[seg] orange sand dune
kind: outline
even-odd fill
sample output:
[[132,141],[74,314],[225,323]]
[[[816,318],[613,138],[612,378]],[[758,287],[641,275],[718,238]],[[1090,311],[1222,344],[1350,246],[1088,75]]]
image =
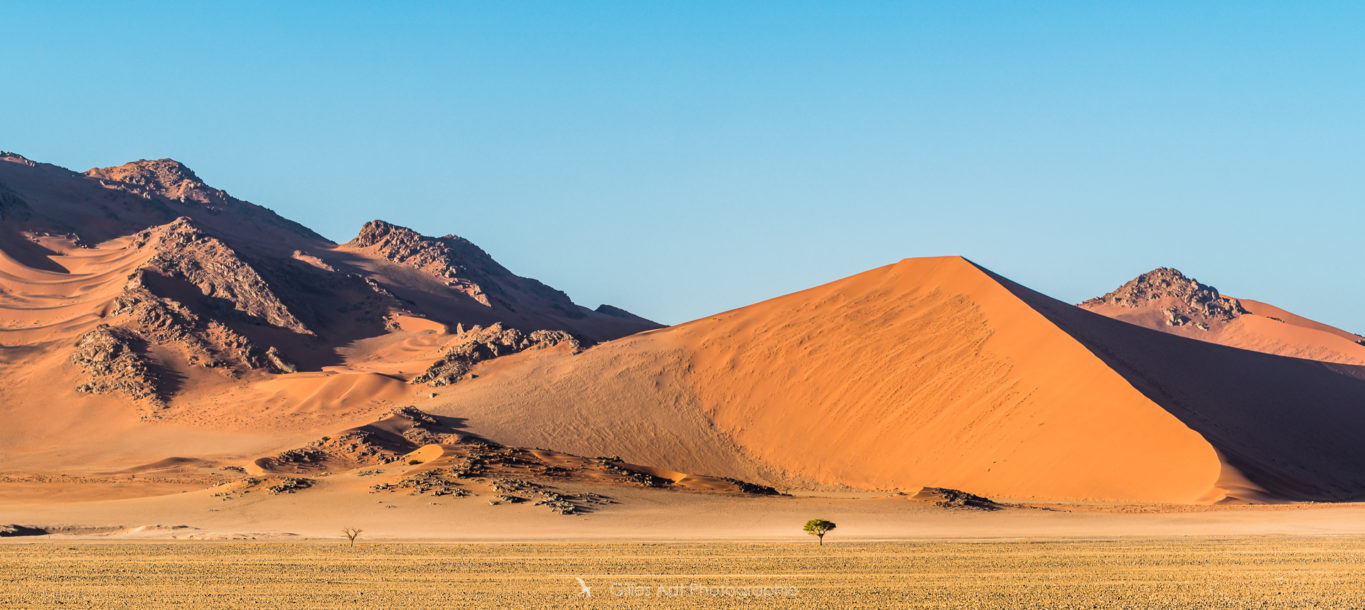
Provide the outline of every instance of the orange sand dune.
[[1110,320],[1028,290],[959,258],[909,259],[836,282],[675,327],[613,341],[577,355],[521,354],[483,365],[477,378],[446,390],[423,409],[465,419],[476,432],[524,445],[543,446],[584,454],[615,453],[638,463],[787,484],[825,484],[910,489],[926,485],[965,489],[994,497],[1129,501],[1207,502],[1224,500],[1343,499],[1365,496],[1365,449],[1356,441],[1365,431],[1365,369],[1272,356],[1192,341]]
[[693,385],[719,426],[734,435],[749,452],[771,463],[801,464],[801,474],[817,479],[875,487],[945,486],[1012,498],[1043,496],[1092,499],[1194,500],[1209,492],[1221,470],[1216,455],[1196,434],[1142,396],[1076,342],[963,258],[911,260],[689,325],[696,355]]
[[1210,341],[1234,347],[1273,354],[1365,366],[1365,339],[1355,334],[1308,319],[1267,304],[1246,299],[1238,299],[1251,314],[1241,316],[1221,329]]
[[511,442],[588,454],[615,452],[630,460],[687,471],[746,477],[776,472],[765,479],[780,484],[784,479],[879,488],[954,487],[994,496],[1187,502],[1221,497],[1214,488],[1226,468],[1209,442],[1141,393],[1078,342],[985,273],[962,258],[911,259],[816,288],[678,326],[612,342],[572,357],[527,353],[487,365],[479,379],[459,384],[423,409],[467,419],[472,430]]

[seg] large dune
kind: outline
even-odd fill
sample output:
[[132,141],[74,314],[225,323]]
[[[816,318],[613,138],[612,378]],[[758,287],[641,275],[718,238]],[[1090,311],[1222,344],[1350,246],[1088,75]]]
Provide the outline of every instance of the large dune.
[[1040,295],[956,257],[909,260],[766,302],[602,345],[578,355],[524,354],[487,364],[479,378],[458,385],[426,408],[465,419],[471,429],[522,444],[558,447],[581,453],[617,452],[628,459],[682,469],[751,477],[767,472],[770,483],[798,481],[877,488],[954,487],[1000,497],[1159,502],[1357,498],[1365,491],[1365,452],[1355,440],[1365,429],[1365,369],[1258,354],[1175,337],[1101,317]]

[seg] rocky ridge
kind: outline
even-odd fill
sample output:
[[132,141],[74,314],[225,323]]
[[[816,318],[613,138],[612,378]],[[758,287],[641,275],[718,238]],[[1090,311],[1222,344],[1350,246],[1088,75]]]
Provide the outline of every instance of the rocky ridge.
[[257,217],[264,223],[279,226],[308,239],[323,240],[321,236],[301,225],[283,218],[268,209],[233,197],[224,190],[208,186],[188,167],[174,159],[165,158],[153,160],[141,160],[117,166],[87,170],[83,175],[97,180],[105,188],[123,191],[144,199],[161,199],[174,203],[191,206],[215,215],[230,213]]
[[284,303],[261,275],[220,239],[208,236],[187,218],[180,217],[168,225],[141,232],[134,239],[132,247],[150,249],[155,253],[144,266],[142,272],[154,272],[165,278],[183,281],[195,287],[204,296],[231,306],[234,310],[268,324],[304,335],[314,334]]
[[121,392],[133,400],[142,402],[149,407],[161,407],[164,403],[158,377],[145,354],[145,342],[136,334],[124,329],[103,324],[81,336],[71,357],[71,361],[85,371],[90,380],[77,387],[78,392],[100,394],[114,392]]
[[584,313],[566,294],[535,280],[514,275],[479,247],[459,236],[427,237],[408,228],[377,220],[365,224],[357,236],[347,246],[372,252],[391,262],[420,271],[485,307],[516,312],[519,307],[537,305],[568,317],[583,317]]
[[262,369],[284,373],[295,369],[275,345],[260,346],[233,328],[233,321],[267,324],[304,336],[314,335],[285,305],[256,270],[219,239],[207,235],[185,217],[164,226],[149,229],[136,235],[128,247],[151,254],[130,276],[106,314],[105,323],[79,338],[73,361],[81,366],[91,380],[79,386],[81,391],[99,393],[121,391],[134,400],[148,400],[159,405],[168,397],[152,372],[156,367],[147,347],[155,345],[178,348],[188,365],[219,369],[232,377],[245,370]]
[[[123,393],[135,401],[170,403],[179,390],[199,391],[215,384],[214,377],[199,378],[194,371],[208,368],[228,380],[245,380],[247,372],[317,371],[343,363],[342,349],[358,341],[406,331],[399,321],[409,316],[433,321],[441,328],[501,327],[484,338],[464,337],[444,352],[433,350],[429,381],[454,382],[478,361],[539,346],[607,340],[659,325],[606,304],[595,311],[574,304],[567,295],[532,279],[515,275],[474,244],[453,235],[436,238],[378,220],[366,224],[355,239],[342,247],[271,211],[208,185],[187,166],[172,159],[144,160],[80,173],[0,152],[0,246],[7,258],[38,273],[67,274],[66,284],[97,282],[101,288],[62,298],[35,287],[48,279],[0,278],[0,294],[16,295],[4,301],[26,311],[52,311],[54,337],[28,340],[36,350],[64,349],[63,357],[78,363],[76,379],[62,371],[63,381],[92,392]],[[23,299],[48,303],[37,309]]]

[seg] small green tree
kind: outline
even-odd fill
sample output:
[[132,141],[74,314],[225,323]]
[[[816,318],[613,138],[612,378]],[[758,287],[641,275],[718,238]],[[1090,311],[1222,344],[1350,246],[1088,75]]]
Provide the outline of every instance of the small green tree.
[[835,523],[824,519],[813,519],[806,522],[803,528],[805,532],[818,538],[822,547],[823,544],[823,538],[826,533],[833,530],[837,527]]
[[350,542],[350,546],[354,546],[356,540],[360,534],[363,530],[355,528],[345,528],[342,530],[344,535]]

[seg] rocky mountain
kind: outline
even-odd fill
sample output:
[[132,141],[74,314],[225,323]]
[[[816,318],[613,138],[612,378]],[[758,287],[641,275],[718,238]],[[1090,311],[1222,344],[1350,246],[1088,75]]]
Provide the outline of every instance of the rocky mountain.
[[1192,325],[1201,330],[1209,330],[1211,326],[1230,321],[1247,312],[1240,302],[1234,299],[1221,295],[1217,289],[1187,277],[1178,270],[1166,267],[1160,267],[1152,271],[1142,274],[1106,295],[1085,301],[1081,307],[1096,308],[1108,305],[1119,308],[1139,310],[1159,309],[1167,326],[1179,326]]
[[[62,353],[76,369],[52,374],[86,394],[115,394],[154,410],[171,403],[186,386],[243,383],[246,377],[322,370],[342,363],[341,350],[370,339],[422,331],[439,334],[492,325],[528,336],[563,336],[585,345],[660,326],[608,305],[596,311],[575,304],[565,293],[511,272],[474,244],[454,235],[434,238],[378,220],[367,223],[353,241],[336,245],[300,224],[204,183],[191,169],[173,159],[145,160],[79,173],[0,152],[0,316],[0,351]],[[437,347],[429,351],[432,364],[448,353]]]

